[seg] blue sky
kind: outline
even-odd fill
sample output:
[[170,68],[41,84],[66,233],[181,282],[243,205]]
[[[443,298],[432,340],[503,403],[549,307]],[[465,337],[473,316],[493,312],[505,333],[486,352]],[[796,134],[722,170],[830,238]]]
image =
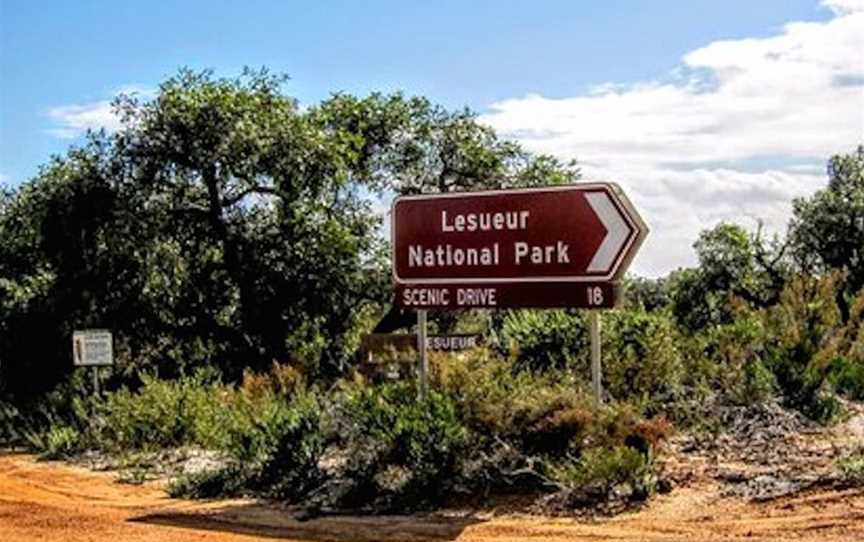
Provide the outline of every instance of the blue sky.
[[[859,0],[663,1],[410,1],[232,2],[217,0],[173,2],[100,1],[55,2],[0,0],[0,180],[13,185],[30,177],[47,158],[74,143],[84,127],[112,126],[103,103],[124,88],[152,89],[181,66],[215,69],[218,74],[235,76],[244,65],[265,66],[292,76],[285,90],[308,104],[337,91],[401,90],[427,96],[450,107],[468,106],[484,114],[484,121],[536,150],[584,160],[587,174],[613,178],[633,187],[638,205],[665,215],[672,201],[661,201],[664,190],[718,184],[705,200],[732,198],[727,210],[709,206],[678,224],[661,222],[666,242],[686,245],[659,259],[642,261],[643,271],[651,275],[692,260],[689,246],[698,228],[718,219],[766,218],[769,223],[782,224],[791,196],[810,193],[826,153],[851,149],[864,131],[864,99],[854,99],[864,77],[862,65],[842,56],[864,45],[850,29],[863,29],[864,8]],[[793,107],[811,108],[809,129],[818,130],[829,113],[847,118],[836,136],[780,146],[741,142],[732,128],[737,114],[764,107],[776,114],[765,121],[782,130]],[[747,58],[779,59],[803,47],[814,70],[839,54],[842,61],[820,77],[845,77],[851,91],[834,95],[821,88],[801,88],[792,79],[812,79],[816,73],[787,64],[746,64]],[[736,73],[758,74],[775,69],[777,86],[758,103]],[[735,197],[746,198],[762,195],[771,207],[736,216]],[[716,129],[717,140],[705,145],[678,136]],[[843,102],[826,113],[811,105],[825,99]],[[732,182],[728,195],[722,190],[731,170],[746,180]],[[784,103],[768,103],[779,91]],[[784,192],[785,204],[776,201],[776,191]],[[800,32],[788,23],[806,23]],[[754,75],[754,87],[765,88]]]

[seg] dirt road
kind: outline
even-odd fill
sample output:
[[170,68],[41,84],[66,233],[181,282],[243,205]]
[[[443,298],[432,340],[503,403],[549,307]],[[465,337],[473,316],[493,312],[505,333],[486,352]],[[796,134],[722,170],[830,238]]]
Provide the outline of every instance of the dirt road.
[[29,455],[0,455],[0,538],[3,542],[58,541],[111,541],[115,542],[198,541],[229,542],[272,540],[331,542],[458,541],[462,542],[569,541],[708,541],[737,540],[864,541],[864,490],[812,492],[757,505],[737,498],[721,498],[709,487],[690,487],[660,497],[644,510],[597,522],[488,514],[469,517],[436,515],[432,516],[357,518],[340,517],[301,522],[294,520],[290,512],[273,505],[240,500],[231,501],[197,502],[168,499],[157,485],[132,486],[116,483],[112,474],[92,472],[58,463],[35,462]]

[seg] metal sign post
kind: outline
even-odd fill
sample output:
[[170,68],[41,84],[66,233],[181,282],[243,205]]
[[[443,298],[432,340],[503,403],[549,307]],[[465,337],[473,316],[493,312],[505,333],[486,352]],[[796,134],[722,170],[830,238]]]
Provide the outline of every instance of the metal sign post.
[[427,344],[427,310],[419,310],[417,314],[418,316],[417,341],[417,346],[420,357],[420,400],[425,401],[428,395],[428,367]]
[[599,310],[590,311],[590,339],[591,357],[592,385],[595,407],[598,408],[603,404],[602,396],[601,365],[601,340],[600,336],[601,330],[601,316]]

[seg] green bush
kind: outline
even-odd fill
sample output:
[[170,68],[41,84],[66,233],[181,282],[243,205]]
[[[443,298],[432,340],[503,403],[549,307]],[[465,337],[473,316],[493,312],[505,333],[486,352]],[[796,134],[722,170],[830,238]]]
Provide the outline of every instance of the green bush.
[[577,439],[592,417],[592,400],[580,383],[575,380],[571,371],[555,370],[535,372],[514,367],[510,362],[487,351],[479,350],[469,355],[433,357],[433,381],[436,387],[459,402],[463,421],[481,440],[502,439],[522,448],[539,453],[564,453],[572,440]]
[[54,428],[69,427],[82,430],[87,419],[79,418],[75,403],[90,394],[79,375],[63,383],[50,392],[28,401],[14,404],[0,401],[0,446],[27,446],[40,453],[45,451],[45,433]]
[[249,475],[246,469],[242,468],[238,465],[233,464],[221,469],[213,470],[182,476],[170,482],[166,490],[171,497],[176,498],[208,499],[212,498],[239,497],[245,493]]
[[41,437],[41,441],[38,442],[37,448],[41,449],[41,457],[48,459],[61,459],[72,455],[80,450],[81,436],[78,430],[73,426],[51,426]]
[[812,278],[799,277],[789,282],[781,294],[779,303],[763,312],[763,320],[769,340],[766,344],[765,363],[775,376],[779,388],[789,404],[815,420],[828,420],[840,412],[840,406],[834,395],[830,380],[832,344],[838,333],[843,331],[840,310],[837,304],[836,292],[842,276],[836,272],[822,277]]
[[680,394],[684,368],[680,346],[681,338],[675,328],[673,320],[664,313],[648,313],[636,310],[610,312],[604,315],[603,326],[603,375],[606,391],[618,400],[641,402],[655,411],[662,410],[662,405],[674,402]]
[[[586,446],[614,446],[622,444],[626,438],[634,433],[642,420],[640,411],[624,401],[611,403],[599,411],[595,410],[593,397],[585,389],[584,384],[575,378],[572,371],[546,371],[539,373],[515,369],[509,362],[481,350],[467,355],[443,357],[433,357],[433,381],[438,389],[454,398],[460,404],[462,419],[484,446],[491,440],[501,439],[528,453],[555,456],[577,453]],[[659,442],[670,429],[657,429],[658,435],[651,438],[652,444]]]
[[585,450],[577,460],[569,460],[551,464],[549,470],[554,479],[566,487],[583,491],[590,490],[607,497],[617,485],[627,484],[630,488],[630,493],[634,498],[643,499],[654,493],[655,481],[651,458],[632,448],[625,446],[619,446],[612,448],[593,448]]
[[864,400],[864,363],[853,361],[845,357],[841,356],[833,359],[829,371],[829,380],[837,392],[841,393],[850,399],[861,401]]
[[[376,451],[368,460],[356,462],[349,467],[365,491],[371,489],[379,494],[389,491],[400,493],[407,503],[419,504],[432,501],[441,496],[446,482],[456,471],[457,464],[468,443],[469,433],[461,421],[456,403],[448,396],[432,390],[424,401],[419,400],[412,384],[398,383],[372,387],[361,387],[348,390],[339,408],[337,426],[341,434],[341,445],[347,449],[349,454],[371,450]],[[385,488],[373,478],[382,476],[390,468],[404,469],[407,479],[397,488]]]
[[843,479],[848,483],[855,485],[864,485],[864,452],[850,456],[838,462],[838,466]]
[[[276,498],[290,500],[303,495],[316,486],[322,479],[323,475],[318,466],[325,442],[322,428],[321,408],[317,397],[314,393],[304,392],[294,397],[291,402],[263,424],[258,424],[257,451],[259,455],[255,485],[266,493]],[[243,450],[243,455],[248,455],[248,450]]]
[[212,430],[222,427],[220,423],[214,423],[219,415],[226,407],[223,397],[224,388],[209,371],[198,371],[194,375],[172,380],[161,380],[152,375],[142,374],[142,386],[134,392],[125,387],[106,396],[104,400],[96,403],[96,412],[102,423],[93,431],[94,445],[99,448],[113,450],[134,450],[166,448],[194,444],[206,447],[219,447],[221,432]]
[[574,366],[587,368],[588,334],[582,314],[574,311],[552,310],[541,311],[527,310],[507,312],[504,316],[499,334],[502,348],[514,352],[519,367],[534,370],[544,370]]
[[699,350],[695,355],[703,357],[711,369],[702,374],[711,385],[727,402],[739,405],[748,405],[764,401],[774,394],[776,383],[773,373],[765,366],[763,359],[765,355],[767,338],[764,325],[757,313],[742,311],[733,323],[717,326],[704,331],[693,339],[698,345]]
[[209,412],[204,416],[208,424],[216,420],[226,425],[219,432],[225,436],[218,439],[231,459],[231,464],[224,469],[179,478],[172,486],[171,491],[178,495],[203,498],[218,496],[233,496],[243,492],[253,492],[284,500],[294,500],[317,486],[323,476],[317,465],[324,449],[325,439],[322,430],[322,411],[318,396],[313,391],[299,390],[291,397],[275,394],[271,391],[250,396],[235,392],[229,393],[216,418]]

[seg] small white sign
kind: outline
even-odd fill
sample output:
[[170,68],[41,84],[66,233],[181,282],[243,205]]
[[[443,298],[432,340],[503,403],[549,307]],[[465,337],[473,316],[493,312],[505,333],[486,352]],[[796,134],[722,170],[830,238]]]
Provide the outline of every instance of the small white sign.
[[75,366],[100,366],[113,365],[113,341],[111,332],[107,330],[82,330],[73,332],[73,360]]

